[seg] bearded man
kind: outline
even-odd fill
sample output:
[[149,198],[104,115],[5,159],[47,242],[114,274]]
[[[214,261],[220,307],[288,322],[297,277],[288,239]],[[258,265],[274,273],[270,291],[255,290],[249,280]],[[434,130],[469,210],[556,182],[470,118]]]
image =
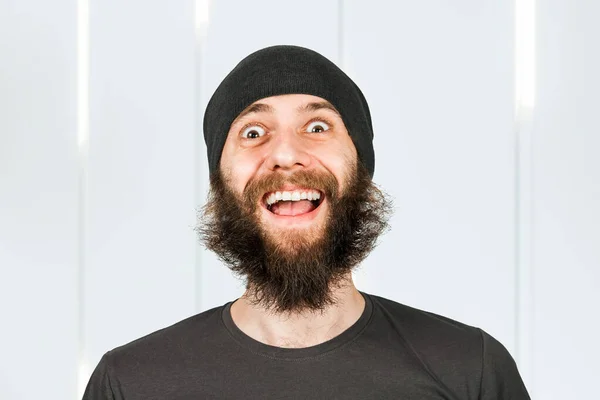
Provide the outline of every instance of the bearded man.
[[83,398],[87,400],[212,399],[446,399],[515,400],[530,399],[512,357],[498,341],[480,329],[356,290],[352,280],[352,270],[367,256],[386,227],[391,207],[386,195],[371,182],[374,170],[373,130],[367,101],[355,83],[329,60],[314,51],[294,46],[275,46],[256,51],[240,62],[221,83],[209,102],[204,117],[204,135],[208,153],[211,185],[208,202],[202,211],[197,230],[203,243],[239,276],[246,280],[246,291],[239,299],[199,314],[106,353],[93,373]]

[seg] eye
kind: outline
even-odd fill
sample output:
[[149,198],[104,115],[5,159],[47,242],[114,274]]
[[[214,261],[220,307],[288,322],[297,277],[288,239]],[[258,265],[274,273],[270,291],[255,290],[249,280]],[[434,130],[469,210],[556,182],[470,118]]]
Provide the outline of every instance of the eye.
[[260,126],[256,125],[252,125],[247,127],[242,130],[241,136],[246,139],[256,139],[265,135],[265,129]]
[[306,131],[312,133],[320,133],[326,131],[327,131],[331,128],[329,126],[326,122],[318,120],[312,122],[307,126]]

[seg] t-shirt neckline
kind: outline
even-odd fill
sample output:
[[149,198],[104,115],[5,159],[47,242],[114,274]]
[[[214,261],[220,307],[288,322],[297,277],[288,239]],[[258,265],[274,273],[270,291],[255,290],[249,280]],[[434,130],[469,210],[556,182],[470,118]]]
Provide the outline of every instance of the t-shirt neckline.
[[231,316],[231,305],[235,302],[232,301],[224,305],[222,312],[222,320],[228,332],[239,345],[249,350],[253,353],[272,358],[283,359],[292,359],[296,360],[306,358],[312,358],[324,355],[353,341],[361,334],[370,322],[373,312],[373,305],[372,300],[368,294],[359,291],[365,300],[365,307],[359,319],[352,325],[344,331],[332,339],[316,345],[304,348],[286,348],[269,345],[261,342],[249,336],[236,326]]

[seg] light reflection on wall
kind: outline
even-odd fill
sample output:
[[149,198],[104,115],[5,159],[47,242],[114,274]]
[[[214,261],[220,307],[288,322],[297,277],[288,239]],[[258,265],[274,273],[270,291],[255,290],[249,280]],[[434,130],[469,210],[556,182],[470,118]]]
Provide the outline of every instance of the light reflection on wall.
[[520,110],[533,108],[535,99],[535,32],[536,28],[535,19],[535,0],[515,0],[515,55],[516,73],[515,77],[516,89],[516,107]]
[[516,173],[515,198],[515,271],[516,293],[515,309],[516,321],[515,325],[516,349],[515,356],[523,379],[527,382],[530,392],[534,393],[533,382],[533,315],[534,311],[533,296],[533,252],[532,248],[533,238],[533,123],[536,83],[536,41],[535,0],[515,0],[515,36],[514,40],[515,72],[515,169]]
[[196,36],[199,41],[205,37],[209,20],[210,3],[209,0],[195,0],[195,22]]

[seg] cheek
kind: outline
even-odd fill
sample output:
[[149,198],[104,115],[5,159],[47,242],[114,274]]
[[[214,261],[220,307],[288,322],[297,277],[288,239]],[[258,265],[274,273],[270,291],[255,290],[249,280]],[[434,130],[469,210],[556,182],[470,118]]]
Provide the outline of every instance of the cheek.
[[238,194],[242,194],[244,189],[256,171],[258,165],[255,159],[238,155],[232,157],[223,155],[220,166],[223,173],[227,178],[232,189]]
[[341,186],[344,185],[349,173],[353,170],[357,160],[357,153],[353,143],[349,137],[348,138],[340,141],[336,146],[332,146],[320,152],[319,158],[323,164],[336,178]]

